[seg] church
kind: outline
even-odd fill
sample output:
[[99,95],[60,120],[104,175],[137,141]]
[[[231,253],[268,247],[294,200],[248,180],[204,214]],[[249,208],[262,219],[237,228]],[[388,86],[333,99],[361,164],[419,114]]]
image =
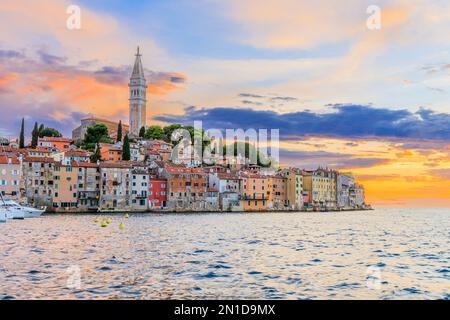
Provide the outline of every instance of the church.
[[146,126],[146,96],[147,86],[143,68],[142,63],[140,51],[138,46],[137,50],[136,57],[132,73],[129,84],[130,97],[129,100],[129,120],[130,134],[133,135],[138,136],[141,128]]
[[[146,126],[146,105],[147,101],[146,96],[147,86],[142,63],[140,50],[138,46],[130,81],[128,85],[129,87],[129,125],[123,124],[123,134],[129,134],[132,136],[138,136],[141,128]],[[72,138],[76,140],[80,140],[84,138],[88,127],[100,123],[107,125],[110,137],[115,141],[117,136],[117,130],[118,122],[111,121],[93,116],[81,120],[81,125],[72,131]]]

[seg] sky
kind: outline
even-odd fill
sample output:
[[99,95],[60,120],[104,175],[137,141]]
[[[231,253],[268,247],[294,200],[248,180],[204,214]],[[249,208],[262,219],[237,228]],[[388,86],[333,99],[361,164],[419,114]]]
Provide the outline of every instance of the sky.
[[[21,118],[25,117],[28,134],[35,121],[57,129],[69,136],[81,119],[91,115],[128,122],[128,82],[137,46],[140,46],[148,84],[147,125],[174,123],[192,124],[193,120],[202,120],[205,128],[280,128],[280,153],[282,165],[309,168],[324,166],[354,173],[356,178],[365,185],[368,202],[381,206],[450,206],[450,32],[450,3],[445,0],[345,0],[339,1],[259,0],[156,0],[152,1],[124,0],[1,0],[0,5],[0,136],[13,138],[18,135]],[[67,7],[77,5],[81,11],[81,29],[67,29]],[[366,26],[371,14],[366,11],[370,5],[379,6],[381,15],[380,28],[372,30]]]

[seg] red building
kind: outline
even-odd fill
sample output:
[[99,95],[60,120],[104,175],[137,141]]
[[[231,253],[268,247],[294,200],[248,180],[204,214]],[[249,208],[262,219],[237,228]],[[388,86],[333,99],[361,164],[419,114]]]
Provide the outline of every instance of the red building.
[[149,182],[149,209],[161,209],[166,207],[167,203],[167,180],[163,179],[158,179],[154,178],[156,179],[151,179]]

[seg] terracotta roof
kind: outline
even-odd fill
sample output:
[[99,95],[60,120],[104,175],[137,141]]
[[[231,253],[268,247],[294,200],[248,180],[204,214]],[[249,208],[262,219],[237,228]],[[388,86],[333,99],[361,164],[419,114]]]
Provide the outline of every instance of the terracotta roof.
[[214,188],[209,188],[208,187],[207,192],[218,192],[218,189]]
[[101,162],[100,164],[100,168],[132,168],[132,165],[128,162],[116,161],[118,162],[111,161],[107,161],[109,162]]
[[244,178],[259,179],[265,179],[268,177],[256,174],[252,174],[242,173],[244,174],[239,175]]
[[61,137],[42,137],[44,138],[39,138],[38,141],[49,142],[68,142],[70,143],[75,141],[74,139]]
[[38,162],[49,163],[53,163],[55,162],[53,158],[47,157],[25,157],[23,161],[26,162]]
[[236,174],[230,173],[217,173],[218,178],[221,180],[238,180],[240,179]]
[[86,151],[82,150],[68,150],[70,151],[66,151],[65,154],[66,157],[88,157],[89,155],[90,154]]
[[20,162],[17,156],[12,156],[0,155],[0,164],[9,164],[9,161],[11,161],[11,164],[15,164],[16,165],[20,164]]

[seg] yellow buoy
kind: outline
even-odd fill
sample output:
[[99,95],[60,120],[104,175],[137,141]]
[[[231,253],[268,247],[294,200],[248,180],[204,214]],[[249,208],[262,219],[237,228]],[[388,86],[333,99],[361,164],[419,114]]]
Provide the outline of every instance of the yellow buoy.
[[119,226],[120,231],[121,230],[124,230],[125,229],[125,225],[122,221]]
[[126,220],[127,219],[129,218],[129,214],[127,212],[125,215]]
[[107,227],[108,225],[107,221],[105,220],[101,222],[101,227]]
[[111,222],[111,218],[109,216],[106,221],[108,224]]
[[95,220],[96,224],[97,223],[99,222],[99,218],[97,217]]

